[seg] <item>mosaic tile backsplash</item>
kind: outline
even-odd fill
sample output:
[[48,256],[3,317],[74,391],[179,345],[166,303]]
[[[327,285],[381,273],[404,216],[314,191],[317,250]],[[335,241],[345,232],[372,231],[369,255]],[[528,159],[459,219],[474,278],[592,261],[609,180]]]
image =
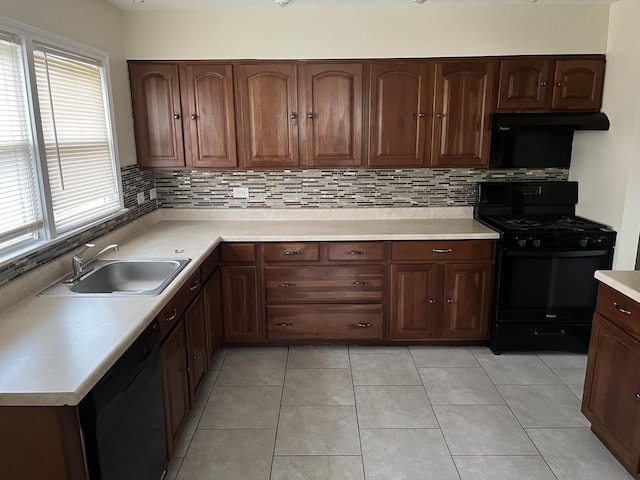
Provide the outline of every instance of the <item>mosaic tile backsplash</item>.
[[[458,169],[420,169],[374,170],[354,169],[350,170],[249,171],[156,171],[155,176],[159,207],[164,208],[350,208],[359,207],[424,207],[463,206],[473,205],[476,200],[478,181],[533,181],[568,180],[569,169],[544,169],[536,170],[516,169],[494,170]],[[232,198],[233,187],[249,187],[249,199]]]

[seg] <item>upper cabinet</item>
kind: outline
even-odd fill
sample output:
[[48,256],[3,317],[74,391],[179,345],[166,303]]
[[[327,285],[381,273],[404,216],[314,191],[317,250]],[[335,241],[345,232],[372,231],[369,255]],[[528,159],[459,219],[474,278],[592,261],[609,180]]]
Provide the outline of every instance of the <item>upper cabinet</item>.
[[428,165],[430,149],[431,102],[433,75],[432,66],[428,63],[381,63],[370,64],[369,77],[369,136],[368,165],[374,167],[418,167]]
[[345,167],[361,165],[362,145],[362,64],[287,64],[243,64],[237,67],[237,84],[240,133],[239,140],[242,166],[249,168],[281,168],[302,166],[319,167]]
[[491,114],[495,99],[495,81],[497,69],[497,61],[472,61],[462,60],[435,64],[435,81],[434,114],[431,167],[484,167],[488,165]]
[[228,65],[198,63],[190,64],[129,62],[131,90],[138,163],[141,167],[208,168],[227,168],[236,166],[235,129],[232,74],[232,67]]
[[603,58],[591,57],[587,58],[573,57],[568,58],[538,57],[522,57],[501,61],[500,79],[497,109],[503,111],[579,110],[590,111],[598,111],[601,105],[605,63]]

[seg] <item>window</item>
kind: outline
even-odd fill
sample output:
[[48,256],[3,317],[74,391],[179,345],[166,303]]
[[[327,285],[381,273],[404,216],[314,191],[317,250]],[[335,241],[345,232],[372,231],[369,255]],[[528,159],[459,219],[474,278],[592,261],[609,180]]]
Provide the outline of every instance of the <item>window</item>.
[[0,206],[0,258],[7,258],[16,253],[77,232],[122,210],[122,200],[117,159],[115,155],[109,104],[106,55],[11,22],[0,21]]

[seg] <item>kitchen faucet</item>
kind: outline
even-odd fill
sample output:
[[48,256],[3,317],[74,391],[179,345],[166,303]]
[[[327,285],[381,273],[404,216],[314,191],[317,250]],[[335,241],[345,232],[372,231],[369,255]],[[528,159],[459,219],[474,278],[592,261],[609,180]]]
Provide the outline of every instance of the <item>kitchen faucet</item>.
[[106,247],[88,259],[83,258],[86,252],[95,247],[94,243],[88,243],[84,245],[85,248],[73,256],[72,261],[72,277],[68,279],[68,282],[73,282],[92,269],[85,269],[89,264],[96,260],[102,254],[110,250],[119,251],[119,247],[118,244],[112,244]]

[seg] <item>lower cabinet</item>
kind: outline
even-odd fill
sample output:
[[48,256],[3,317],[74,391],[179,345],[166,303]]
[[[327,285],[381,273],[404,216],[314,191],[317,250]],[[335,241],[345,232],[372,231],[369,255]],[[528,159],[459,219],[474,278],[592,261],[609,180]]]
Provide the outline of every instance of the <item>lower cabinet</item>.
[[224,338],[226,342],[246,342],[257,341],[261,338],[259,324],[257,285],[257,268],[253,266],[222,266],[223,326]]
[[185,312],[184,317],[187,344],[186,349],[189,380],[189,391],[192,402],[198,390],[207,371],[208,365],[206,341],[207,337],[206,323],[203,294],[201,293],[196,298],[190,306]]

